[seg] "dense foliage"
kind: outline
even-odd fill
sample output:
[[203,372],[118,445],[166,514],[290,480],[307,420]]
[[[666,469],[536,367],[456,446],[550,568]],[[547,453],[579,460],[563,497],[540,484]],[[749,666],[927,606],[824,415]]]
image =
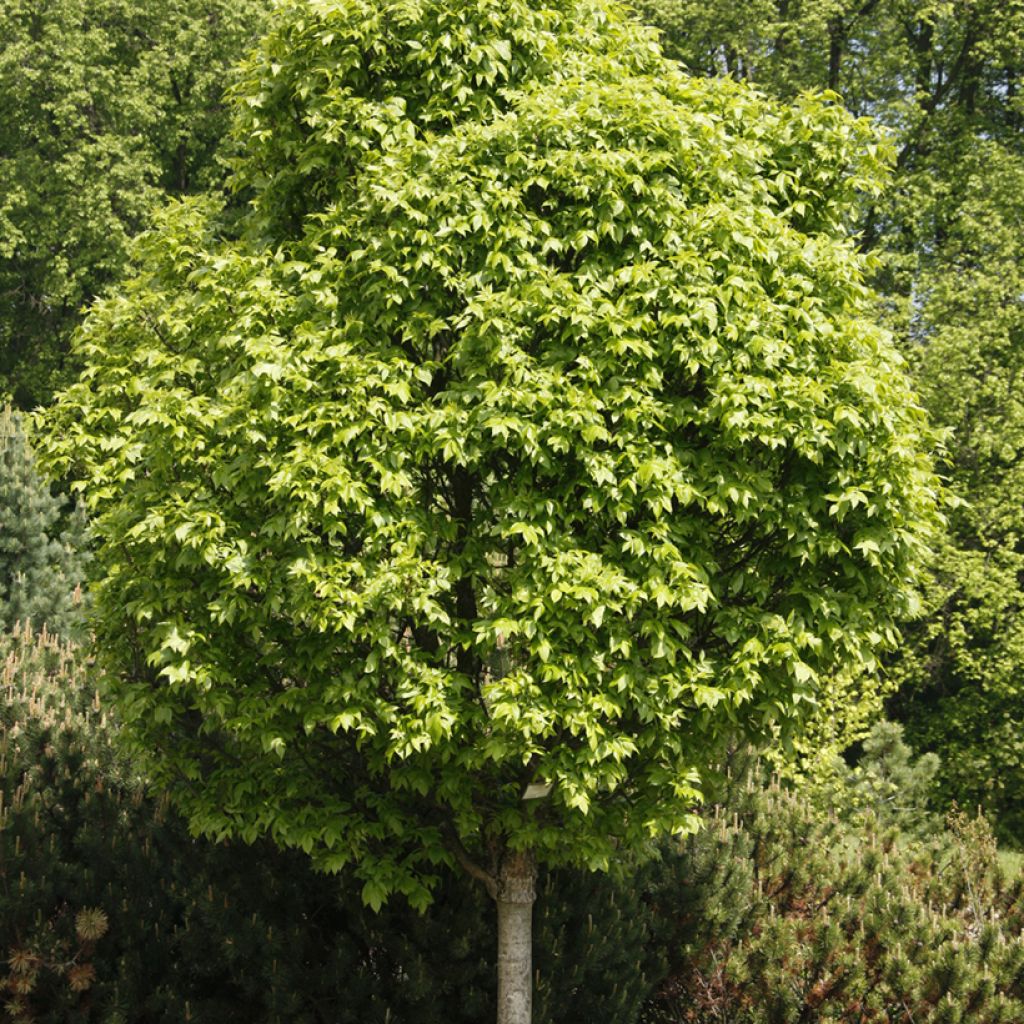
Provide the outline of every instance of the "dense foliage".
[[695,74],[724,74],[756,82],[775,95],[791,97],[809,89],[837,92],[851,112],[875,118],[894,132],[901,169],[929,163],[943,141],[962,142],[965,131],[1020,145],[1020,81],[1024,68],[1024,3],[987,0],[964,4],[946,0],[755,0],[741,8],[727,0],[641,0],[640,9],[663,30],[666,50]]
[[[72,646],[23,629],[0,635],[0,800],[0,983],[4,998],[0,1019],[16,1024],[127,1024],[134,1021],[318,1021],[297,999],[306,979],[302,959],[314,948],[327,976],[332,952],[344,947],[344,935],[322,936],[303,917],[326,893],[312,878],[308,895],[294,883],[294,866],[266,851],[195,845],[178,819],[142,792],[142,781],[115,751],[115,723],[97,699],[94,676]],[[258,906],[253,894],[273,893]],[[298,919],[281,926],[293,910]]]
[[[942,752],[943,795],[989,808],[1003,837],[1020,843],[1024,832],[1018,795],[1023,783],[1017,691],[1024,613],[1020,511],[1024,502],[1017,471],[1022,455],[1016,380],[1021,354],[1020,230],[1024,173],[1024,126],[1021,93],[1024,5],[983,0],[968,4],[932,0],[768,1],[738,6],[728,1],[646,0],[642,9],[664,29],[667,48],[693,70],[751,79],[774,94],[789,97],[808,87],[837,89],[847,107],[888,128],[898,156],[893,187],[881,200],[862,203],[863,244],[881,258],[877,282],[884,294],[884,312],[911,362],[924,405],[935,422],[950,427],[950,486],[967,501],[951,518],[949,534],[937,555],[925,620],[907,630],[891,681],[903,688],[889,703],[918,749]],[[864,718],[855,713],[836,741],[856,737]],[[826,743],[835,735],[832,716],[822,726]]]
[[875,732],[873,746],[842,805],[860,809],[842,814],[777,786],[739,786],[726,805],[712,809],[709,830],[686,841],[676,858],[669,859],[656,896],[669,974],[639,1018],[646,1024],[788,1024],[830,1021],[864,1024],[1012,1024],[1024,1015],[1024,881],[1001,870],[992,833],[985,819],[951,814],[946,831],[933,827],[915,835],[923,809],[908,792],[890,785],[917,776],[921,782],[935,767],[909,761],[897,735],[890,729]]
[[961,161],[959,213],[944,226],[944,239],[924,265],[919,289],[920,323],[915,326],[925,337],[914,357],[922,396],[936,422],[950,429],[951,476],[965,503],[951,514],[950,534],[941,546],[926,600],[929,615],[909,630],[894,676],[903,686],[892,702],[917,748],[941,751],[945,761],[944,794],[971,806],[982,804],[992,815],[1002,836],[1019,844],[1024,836],[1024,808],[1019,797],[1024,780],[1024,726],[1018,684],[1024,657],[1024,410],[1021,400],[1021,375],[1024,370],[1024,251],[1020,229],[1024,213],[1024,161],[989,143]]
[[[618,1024],[1015,1023],[1024,1017],[1024,885],[1004,875],[985,819],[933,813],[952,798],[986,808],[1002,841],[1024,842],[1024,729],[1017,691],[1024,641],[1021,225],[1024,221],[1024,4],[1019,0],[640,0],[688,80],[610,2],[283,0],[267,21],[268,0],[10,0],[0,7],[0,395],[25,409],[87,372],[49,424],[46,458],[90,495],[101,545],[96,652],[130,722],[133,761],[114,745],[123,728],[95,693],[100,675],[63,638],[81,633],[84,519],[38,478],[22,419],[7,409],[0,425],[0,1021],[127,1024],[137,1021],[479,1023],[495,1003],[492,911],[482,891],[436,867],[458,861],[489,881],[519,846],[550,863],[624,867],[626,840],[655,859],[615,877],[542,867],[537,888],[534,1020]],[[924,587],[924,616],[907,624],[880,689],[875,661],[907,599],[935,484],[918,452],[932,441],[888,340],[872,321],[892,328],[930,421],[947,430],[944,470],[958,496]],[[733,770],[720,803],[697,808],[723,781],[711,764],[735,739],[774,743],[768,758],[803,795]],[[173,790],[201,828],[253,842],[196,840],[169,805],[144,793],[142,770]],[[914,758],[898,725],[871,726],[885,695],[916,750],[943,753]],[[703,832],[657,846],[650,836],[702,821]],[[555,783],[545,801],[523,804],[525,786]],[[424,917],[386,894],[435,901]],[[68,337],[105,288],[72,353]]]
[[127,240],[145,225],[150,207],[165,196],[195,193],[217,185],[224,177],[216,158],[228,123],[222,97],[229,70],[258,36],[267,3],[257,0],[6,0],[0,7],[0,390],[24,409],[49,399],[55,387],[73,378],[79,368],[68,360],[68,336],[80,317],[81,307],[124,272]]
[[[257,197],[236,241],[206,204],[176,205],[139,244],[135,277],[93,311],[78,340],[87,371],[47,418],[49,465],[79,477],[100,545],[96,627],[139,757],[209,834],[270,835],[333,871],[353,863],[373,905],[393,890],[423,902],[436,863],[527,849],[543,861],[600,867],[659,832],[686,830],[714,753],[736,732],[762,738],[798,719],[820,676],[847,660],[869,661],[906,605],[934,493],[922,449],[929,439],[885,336],[868,322],[860,261],[845,230],[858,191],[875,187],[876,153],[863,126],[815,98],[784,109],[735,84],[686,79],[616,7],[588,0],[544,9],[482,1],[457,8],[426,2],[394,18],[373,4],[286,5],[243,80],[238,131],[254,140],[236,173]],[[555,784],[540,808],[520,798],[533,780]]]

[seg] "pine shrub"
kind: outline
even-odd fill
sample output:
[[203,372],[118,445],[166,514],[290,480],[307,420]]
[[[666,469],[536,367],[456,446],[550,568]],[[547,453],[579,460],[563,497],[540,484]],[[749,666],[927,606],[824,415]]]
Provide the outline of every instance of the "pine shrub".
[[[455,875],[440,882],[436,902],[423,916],[396,900],[376,914],[364,907],[352,878],[313,873],[304,858],[264,845],[215,844],[192,839],[178,817],[150,795],[116,750],[116,725],[97,694],[90,668],[68,641],[24,627],[0,636],[0,1016],[8,1024],[251,1024],[473,1024],[492,1013],[494,953],[490,902],[480,889]],[[536,912],[536,1024],[807,1024],[830,1021],[848,1024],[1018,1024],[1024,1017],[1024,885],[1000,870],[995,842],[985,820],[956,810],[939,831],[927,832],[920,810],[935,765],[910,760],[897,732],[882,729],[865,746],[865,757],[848,778],[844,814],[776,783],[763,786],[737,766],[721,803],[708,809],[705,831],[663,851],[662,857],[627,879],[558,871],[542,878]]]
[[195,841],[164,803],[149,796],[115,748],[115,724],[102,706],[88,665],[68,642],[25,627],[0,637],[0,986],[0,1020],[14,1024],[132,1024],[179,1021],[300,1024],[334,1020],[323,1007],[345,1004],[353,972],[366,974],[373,957],[360,944],[358,929],[346,928],[345,891],[336,880],[311,874],[303,860],[268,847],[227,846]]
[[903,828],[891,795],[893,778],[912,778],[922,785],[935,772],[933,763],[908,764],[897,733],[876,729],[876,741],[850,783],[853,812],[824,814],[819,804],[776,783],[763,787],[749,783],[734,795],[729,807],[712,808],[708,828],[667,859],[659,890],[660,911],[671,929],[665,934],[670,972],[639,1018],[646,1024],[807,1024],[830,1021],[858,1024],[1017,1024],[1024,1019],[1024,885],[1000,871],[993,834],[984,819],[954,812],[943,831],[924,832],[918,806],[904,807],[909,827]]
[[[152,798],[116,748],[116,723],[104,708],[89,665],[68,641],[24,627],[0,637],[0,1021],[10,1024],[385,1024],[474,1024],[494,1012],[493,904],[475,884],[454,875],[440,884],[435,905],[422,916],[397,899],[375,914],[362,905],[354,878],[314,873],[304,857],[263,844],[216,844],[192,839],[179,818],[162,801]],[[631,1024],[660,977],[659,955],[645,885],[565,872],[543,879],[536,910],[537,1024]]]
[[10,628],[19,621],[29,621],[38,629],[45,624],[50,631],[66,635],[74,634],[79,624],[80,584],[84,574],[84,521],[78,512],[67,512],[62,501],[51,494],[49,484],[38,475],[21,417],[8,406],[0,411],[0,628]]

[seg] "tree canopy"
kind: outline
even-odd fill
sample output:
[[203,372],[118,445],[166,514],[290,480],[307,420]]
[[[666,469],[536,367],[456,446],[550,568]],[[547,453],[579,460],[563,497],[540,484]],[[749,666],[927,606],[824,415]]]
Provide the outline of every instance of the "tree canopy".
[[72,379],[77,368],[68,364],[68,337],[86,303],[125,271],[127,240],[144,226],[150,207],[164,196],[194,193],[220,184],[224,174],[216,159],[228,121],[222,93],[230,68],[256,40],[267,5],[263,0],[52,0],[6,0],[0,11],[0,264],[0,392],[24,408],[49,400],[56,388]]
[[[869,661],[907,605],[933,511],[934,481],[923,450],[931,440],[887,336],[870,323],[862,260],[847,229],[857,192],[875,187],[880,159],[868,130],[825,99],[781,107],[737,83],[686,78],[613,2],[336,3],[286,3],[238,89],[237,134],[250,138],[235,175],[256,197],[237,234],[211,203],[176,203],[136,246],[133,278],[94,308],[76,342],[86,370],[49,415],[44,449],[51,468],[77,476],[98,538],[97,630],[100,648],[140,755],[207,833],[269,834],[332,870],[354,861],[373,904],[396,890],[421,903],[437,864],[527,850],[543,861],[600,867],[658,833],[688,829],[716,752],[736,735],[765,739],[799,719],[823,674],[851,658]],[[521,799],[531,782],[554,787],[542,802]]]

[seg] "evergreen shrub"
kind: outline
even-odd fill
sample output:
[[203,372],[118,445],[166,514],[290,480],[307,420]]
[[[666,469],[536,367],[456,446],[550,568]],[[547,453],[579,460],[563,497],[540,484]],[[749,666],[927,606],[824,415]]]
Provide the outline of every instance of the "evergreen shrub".
[[[1000,869],[995,841],[985,819],[954,810],[942,828],[925,829],[919,804],[937,767],[932,759],[910,763],[898,730],[886,725],[872,733],[860,765],[850,776],[848,802],[842,813],[824,813],[820,803],[773,783],[765,788],[750,782],[737,788],[727,806],[713,807],[707,829],[664,860],[657,898],[661,939],[670,963],[667,976],[640,1016],[643,1024],[800,1024],[830,1020],[847,1024],[1019,1024],[1024,1018],[1024,883]],[[906,807],[891,799],[898,779],[916,799]]]
[[[0,637],[0,1021],[16,1024],[128,1024],[175,1021],[284,1024],[469,1024],[486,1018],[494,999],[492,909],[485,895],[462,879],[448,878],[425,916],[396,899],[376,914],[364,907],[351,877],[316,874],[302,856],[266,846],[196,842],[166,805],[150,797],[115,747],[116,726],[95,691],[90,669],[73,646],[55,636],[23,628]],[[1024,1018],[1024,884],[1002,872],[986,821],[956,810],[941,830],[927,831],[920,808],[935,764],[910,760],[897,729],[882,726],[865,744],[865,755],[848,779],[844,813],[828,813],[818,801],[738,771],[731,791],[707,812],[707,827],[626,881],[567,871],[544,876],[536,909],[536,1021],[554,1024],[798,1024],[802,1022],[1019,1024]]]
[[[0,1018],[4,1024],[335,1024],[471,1024],[487,1017],[494,998],[493,906],[479,888],[460,878],[447,879],[426,916],[393,899],[379,914],[366,909],[352,877],[316,874],[303,856],[262,844],[213,844],[191,838],[179,816],[152,796],[116,749],[116,725],[97,693],[90,667],[73,644],[23,627],[0,636]],[[621,886],[602,876],[564,873],[543,878],[537,906],[537,1022],[630,1024],[661,975],[652,917],[641,886]]]
[[9,407],[0,409],[0,628],[9,628],[19,621],[31,621],[37,629],[45,623],[49,630],[66,635],[73,634],[79,626],[81,598],[79,586],[84,574],[84,518],[77,512],[68,512],[63,501],[51,493],[49,483],[38,474],[21,417]]

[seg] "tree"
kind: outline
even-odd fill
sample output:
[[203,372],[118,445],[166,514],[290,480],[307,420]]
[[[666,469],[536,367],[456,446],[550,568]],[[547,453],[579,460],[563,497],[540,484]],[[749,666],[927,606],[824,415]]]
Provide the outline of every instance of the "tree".
[[0,11],[0,228],[0,391],[24,409],[49,399],[54,389],[74,378],[77,367],[68,366],[68,336],[80,317],[81,307],[119,276],[125,265],[127,240],[144,226],[149,208],[164,196],[195,193],[221,183],[225,173],[216,158],[228,122],[222,94],[229,69],[256,40],[267,4],[262,0],[155,0],[144,4],[115,0],[6,0]]
[[0,411],[0,629],[9,629],[19,622],[66,636],[74,634],[81,621],[81,584],[85,577],[84,523],[79,513],[65,514],[64,501],[51,494],[49,483],[39,475],[19,415],[8,408]]
[[1019,98],[1024,32],[1024,4],[1017,0],[1005,3],[987,0],[964,5],[947,0],[756,0],[740,10],[728,0],[642,0],[639,6],[646,18],[663,31],[666,51],[694,73],[706,75],[724,74],[756,82],[776,95],[788,97],[807,89],[826,89],[839,93],[853,113],[872,116],[897,135],[900,168],[907,168],[929,154],[935,145],[972,127],[1004,142],[1021,131]]
[[[880,257],[875,282],[930,419],[950,430],[948,472],[950,487],[966,501],[949,518],[949,532],[937,547],[921,620],[904,628],[900,652],[892,659],[890,680],[903,688],[888,700],[888,712],[901,720],[915,749],[940,752],[943,797],[969,806],[984,805],[1003,841],[1024,842],[1018,679],[1024,659],[1024,605],[1020,511],[1023,439],[1016,391],[1022,356],[1019,224],[1024,213],[1024,137],[1021,101],[1024,5],[892,0],[820,3],[815,0],[781,0],[745,6],[739,16],[731,3],[647,0],[642,9],[666,32],[666,46],[688,66],[703,73],[726,72],[751,79],[778,96],[790,96],[803,88],[836,87],[850,110],[870,115],[890,132],[898,153],[894,186],[885,197],[862,204],[863,244]],[[860,720],[827,715],[817,731],[844,744],[857,739]]]
[[950,515],[950,531],[939,546],[934,572],[925,592],[926,616],[906,631],[906,646],[894,670],[903,687],[892,702],[916,747],[943,751],[943,795],[992,814],[1002,839],[1020,842],[1024,836],[1024,814],[1019,680],[1024,654],[1024,414],[1019,395],[1024,363],[1024,284],[1019,224],[1024,212],[1024,159],[993,143],[978,146],[960,162],[962,178],[951,217],[941,201],[933,217],[941,224],[942,243],[922,256],[913,329],[921,340],[913,362],[923,401],[936,423],[950,430],[948,475],[963,503]]
[[758,742],[798,724],[821,676],[849,660],[870,661],[904,608],[933,514],[934,481],[922,449],[931,440],[886,336],[866,321],[862,265],[846,225],[859,190],[877,187],[878,151],[864,125],[814,97],[783,109],[738,84],[687,79],[613,2],[570,0],[540,10],[528,2],[302,3],[285,4],[239,86],[236,134],[247,142],[234,182],[255,195],[237,236],[211,202],[173,205],[137,247],[134,279],[95,307],[77,341],[86,370],[49,417],[45,450],[51,470],[76,476],[93,518],[102,570],[96,593],[98,647],[143,765],[174,793],[198,830],[300,846],[326,871],[354,865],[371,906],[398,892],[424,906],[440,865],[457,863],[487,886],[499,913],[499,1021],[524,1022],[530,1015],[530,917],[537,863],[607,869],[663,834],[696,828],[696,807],[722,745],[740,736]]

